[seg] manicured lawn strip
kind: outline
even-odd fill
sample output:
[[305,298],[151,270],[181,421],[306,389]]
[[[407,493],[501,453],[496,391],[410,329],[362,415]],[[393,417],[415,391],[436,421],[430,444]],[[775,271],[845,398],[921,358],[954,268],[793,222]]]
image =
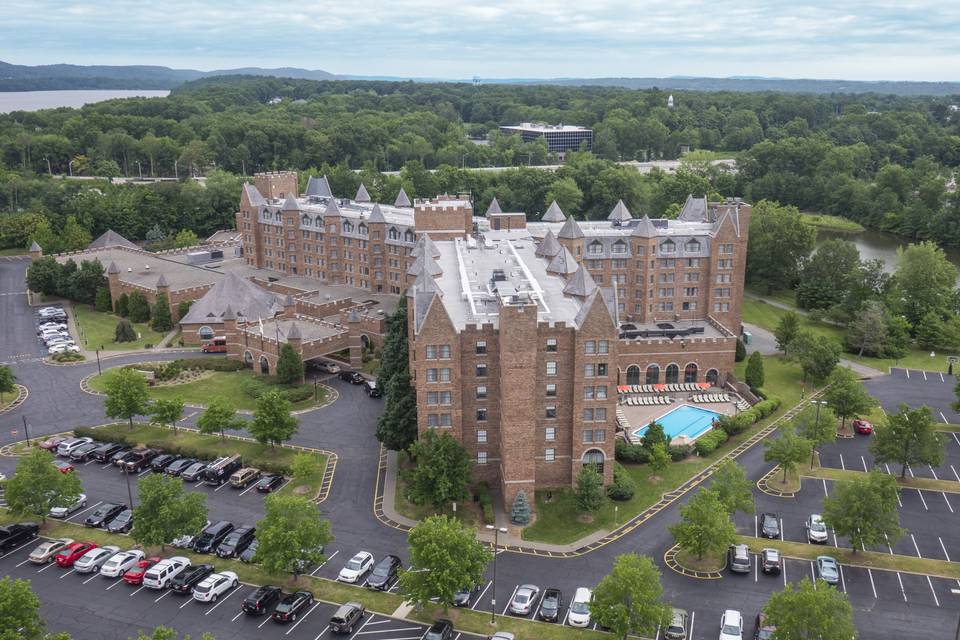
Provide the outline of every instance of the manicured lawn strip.
[[768,489],[785,493],[795,493],[801,489],[800,476],[796,473],[788,473],[786,483],[783,482],[783,472],[779,468],[776,473],[769,477],[766,481],[766,485]]
[[[703,459],[694,455],[679,463],[672,463],[660,474],[661,480],[655,484],[648,481],[652,472],[649,465],[624,465],[635,481],[636,492],[631,500],[620,502],[606,500],[600,510],[592,515],[592,522],[586,523],[579,520],[580,513],[576,506],[573,491],[566,489],[553,489],[551,501],[546,501],[548,490],[536,491],[536,522],[523,530],[522,539],[557,544],[568,544],[599,530],[612,530],[660,500],[662,494],[669,492],[731,450],[800,401],[801,387],[799,365],[776,356],[768,356],[764,358],[765,380],[764,391],[781,398],[781,406],[774,414],[734,437]],[[735,375],[741,380],[744,376],[746,362],[736,364]]]
[[[242,379],[256,377],[252,371],[243,370],[234,372],[215,371],[210,375],[194,382],[165,386],[158,386],[149,388],[150,397],[155,400],[180,397],[189,405],[204,405],[213,397],[222,396],[233,406],[240,410],[252,411],[255,407],[256,400],[243,391]],[[314,402],[313,397],[292,404],[293,410],[300,410],[325,402],[327,393],[326,388],[318,387],[318,402]],[[115,375],[112,369],[101,375],[93,376],[88,382],[92,390],[103,392],[106,388],[107,376]]]
[[682,567],[696,571],[708,572],[715,571],[719,571],[725,568],[726,564],[726,560],[723,554],[716,555],[706,554],[700,559],[684,550],[680,550],[675,557],[676,562]]
[[949,432],[960,433],[960,425],[948,424],[936,424],[936,430],[943,432]]
[[0,256],[15,256],[28,255],[27,249],[14,247],[12,248],[8,248],[0,249]]
[[[945,480],[939,480],[917,477],[910,477],[902,478],[898,475],[893,475],[900,487],[955,493],[960,493],[960,482]],[[804,468],[802,475],[808,477],[828,479],[835,481],[850,480],[864,475],[863,471],[837,469],[820,467],[814,469]]]
[[486,638],[496,631],[507,631],[513,633],[517,640],[575,640],[593,638],[612,638],[609,634],[566,626],[527,619],[496,615],[497,625],[490,625],[490,611],[477,611],[452,607],[445,613],[440,606],[430,610],[426,609],[419,613],[413,610],[408,617],[426,623],[430,623],[441,617],[451,620],[457,630],[474,633]]
[[840,548],[796,542],[767,539],[738,535],[737,542],[747,544],[753,553],[760,553],[763,548],[773,548],[779,550],[784,557],[806,560],[815,560],[817,556],[824,555],[831,556],[843,565],[921,574],[950,579],[960,579],[960,563],[951,562],[870,551],[858,551],[854,553],[850,548]]
[[[219,436],[201,434],[189,429],[179,428],[175,436],[171,429],[144,424],[135,424],[132,431],[126,423],[116,423],[95,429],[98,438],[105,441],[122,442],[134,445],[138,444],[161,449],[169,452],[186,451],[188,455],[211,459],[225,455],[240,454],[243,458],[244,464],[270,471],[288,471],[294,457],[300,451],[283,447],[272,448],[268,445],[247,441],[228,439],[220,440]],[[316,454],[318,458],[317,491],[327,462],[326,455]]]
[[74,316],[80,333],[79,340],[90,351],[98,349],[110,351],[143,349],[147,343],[155,347],[166,335],[152,330],[148,323],[134,323],[133,326],[139,337],[135,342],[114,343],[115,329],[120,317],[112,314],[97,312],[90,305],[75,304],[73,308]]
[[854,221],[842,217],[825,214],[803,214],[801,220],[806,223],[819,229],[849,233],[857,233],[865,231],[865,227]]

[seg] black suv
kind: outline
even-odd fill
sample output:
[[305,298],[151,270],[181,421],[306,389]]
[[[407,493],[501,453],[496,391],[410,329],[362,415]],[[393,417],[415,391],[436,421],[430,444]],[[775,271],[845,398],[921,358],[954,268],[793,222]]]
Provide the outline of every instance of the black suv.
[[428,630],[422,640],[451,640],[454,636],[454,628],[452,622],[446,619],[438,619]]
[[279,602],[283,595],[280,587],[269,585],[264,585],[257,589],[243,600],[242,605],[242,610],[249,615],[261,615],[265,613]]
[[153,459],[150,463],[150,467],[153,472],[159,473],[164,471],[164,469],[176,460],[178,456],[171,454],[162,454]]
[[198,461],[192,458],[182,458],[177,460],[176,460],[169,465],[164,470],[166,474],[177,477],[181,475],[181,473]]
[[214,566],[210,564],[198,564],[189,566],[180,573],[175,576],[170,583],[170,587],[174,592],[182,594],[190,593],[194,586],[214,572]]
[[126,505],[107,503],[99,506],[92,514],[88,516],[84,522],[85,526],[98,528],[103,527],[126,509]]
[[272,614],[273,620],[283,623],[296,621],[298,615],[315,602],[312,593],[305,591],[299,591],[294,593],[286,595],[277,605]]
[[97,447],[93,452],[93,456],[97,461],[104,462],[109,462],[114,455],[120,452],[129,450],[129,446],[118,443],[104,443]]
[[559,613],[562,608],[562,593],[559,589],[553,588],[547,588],[541,601],[539,613],[540,619],[551,622],[556,622],[559,618]]
[[346,370],[342,370],[339,374],[339,379],[352,383],[350,384],[359,385],[364,384],[365,380],[364,376],[358,372]]
[[365,613],[365,609],[363,604],[355,602],[347,602],[338,608],[330,620],[329,625],[332,632],[339,633],[352,633],[354,628],[362,619]]
[[245,526],[236,529],[229,533],[219,545],[216,549],[216,554],[222,558],[234,558],[241,554],[250,544],[255,538],[255,527],[249,526]]
[[109,463],[117,467],[122,466],[123,462],[126,458],[126,457],[132,453],[132,448],[128,445],[123,445],[120,449],[114,452],[109,458]]
[[207,526],[196,539],[193,544],[194,551],[198,553],[212,553],[228,534],[234,530],[234,525],[227,521],[220,521]]
[[0,527],[0,551],[5,551],[29,540],[36,538],[38,534],[39,526],[34,523],[18,523]]
[[771,539],[780,539],[780,529],[779,520],[776,514],[767,512],[762,514],[760,518],[760,536]]
[[390,588],[397,577],[397,573],[401,567],[401,562],[399,558],[393,555],[387,555],[377,563],[368,579],[366,586],[372,589],[381,590],[386,590]]

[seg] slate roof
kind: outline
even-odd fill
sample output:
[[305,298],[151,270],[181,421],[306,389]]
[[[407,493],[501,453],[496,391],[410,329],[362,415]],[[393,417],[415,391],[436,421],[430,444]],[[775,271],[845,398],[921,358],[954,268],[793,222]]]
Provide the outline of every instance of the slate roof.
[[612,210],[607,219],[612,221],[621,223],[632,219],[632,216],[621,198]]
[[555,200],[554,200],[542,217],[540,221],[547,222],[564,222],[566,217],[565,215]]
[[295,322],[291,324],[286,336],[287,341],[294,340],[301,340],[302,336],[298,326]]
[[562,247],[551,230],[548,230],[543,240],[537,247],[534,254],[541,257],[555,257],[562,249]]
[[138,246],[110,229],[94,240],[88,245],[87,250],[96,249],[101,249],[113,247],[123,247],[140,250]]
[[394,204],[395,207],[408,207],[413,206],[408,196],[403,188],[401,187]]
[[329,216],[340,216],[341,212],[335,198],[331,198],[323,214],[324,217]]
[[596,283],[585,267],[580,266],[567,283],[563,290],[563,294],[585,298],[595,291],[597,287]]
[[371,202],[371,198],[366,188],[363,183],[361,183],[354,199],[355,202],[362,202],[364,203]]
[[703,222],[707,217],[707,200],[706,196],[695,197],[689,194],[678,217],[679,220],[690,222]]
[[440,251],[432,241],[427,233],[423,233],[411,251],[410,255],[414,257],[418,257],[423,253],[425,248],[427,249],[431,257],[436,258],[440,257]]
[[243,188],[247,198],[252,206],[257,207],[267,204],[266,200],[254,185],[248,183],[244,183]]
[[29,251],[32,252],[38,252],[42,251],[42,249],[38,243],[34,240],[31,245]]
[[630,235],[637,237],[649,238],[657,236],[657,230],[650,218],[645,214],[638,222]]
[[558,238],[565,239],[580,239],[584,237],[584,234],[576,220],[571,216],[569,216],[558,234]]
[[312,176],[309,177],[305,193],[306,196],[332,197],[332,193],[330,187],[327,177],[325,175],[319,178],[316,178]]
[[156,288],[158,289],[164,287],[169,287],[169,284],[164,274],[161,274],[158,279],[156,283]]
[[383,214],[379,204],[374,204],[367,222],[374,223],[386,223],[386,220]]
[[408,275],[417,275],[422,271],[426,271],[429,275],[433,276],[442,274],[442,269],[432,256],[426,259],[424,255],[418,255],[416,259],[407,272]]
[[121,273],[119,268],[114,261],[111,261],[107,269],[107,274],[117,274]]
[[294,194],[288,194],[281,208],[281,211],[300,211],[300,207]]
[[250,281],[232,272],[228,272],[222,279],[215,284],[191,306],[187,314],[181,319],[181,323],[220,323],[228,309],[242,320],[250,321],[273,318],[275,314],[283,312],[283,305],[276,295],[261,288]]
[[486,212],[487,217],[492,214],[498,214],[503,212],[495,196],[490,203]]
[[579,267],[575,258],[568,249],[563,248],[550,262],[547,268],[548,272],[564,275],[571,274],[577,271]]

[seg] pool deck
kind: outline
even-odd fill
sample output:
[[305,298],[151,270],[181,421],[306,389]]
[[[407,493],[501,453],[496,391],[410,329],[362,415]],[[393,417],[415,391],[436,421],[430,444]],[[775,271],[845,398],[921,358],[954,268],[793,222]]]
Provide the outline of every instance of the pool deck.
[[627,431],[630,435],[636,429],[641,428],[653,420],[660,417],[682,405],[689,405],[726,415],[733,415],[737,412],[735,402],[717,403],[696,403],[687,401],[688,393],[671,393],[674,400],[670,405],[639,406],[621,405],[620,408],[631,426]]

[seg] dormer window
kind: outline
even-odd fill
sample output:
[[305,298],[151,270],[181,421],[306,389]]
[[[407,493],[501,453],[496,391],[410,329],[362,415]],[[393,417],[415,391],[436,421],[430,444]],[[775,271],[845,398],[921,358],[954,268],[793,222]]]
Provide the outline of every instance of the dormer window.
[[303,215],[301,221],[302,225],[307,226],[308,226],[312,223],[308,215]]
[[687,243],[686,241],[684,248],[686,253],[700,253],[701,249],[701,243],[694,239],[690,239]]
[[394,227],[390,227],[388,234],[390,240],[397,240],[400,238],[400,234],[398,230]]
[[601,254],[603,251],[603,246],[601,242],[597,241],[592,241],[588,246],[588,254]]
[[617,240],[612,246],[612,252],[618,254],[622,253],[626,253],[627,249],[627,244],[621,240]]
[[361,222],[358,226],[358,230],[360,235],[368,235],[368,228],[366,224]]
[[676,252],[676,245],[672,240],[668,239],[660,244],[660,252],[666,254],[672,254]]
[[409,229],[407,229],[404,234],[404,240],[407,242],[415,242],[415,235],[413,231]]

